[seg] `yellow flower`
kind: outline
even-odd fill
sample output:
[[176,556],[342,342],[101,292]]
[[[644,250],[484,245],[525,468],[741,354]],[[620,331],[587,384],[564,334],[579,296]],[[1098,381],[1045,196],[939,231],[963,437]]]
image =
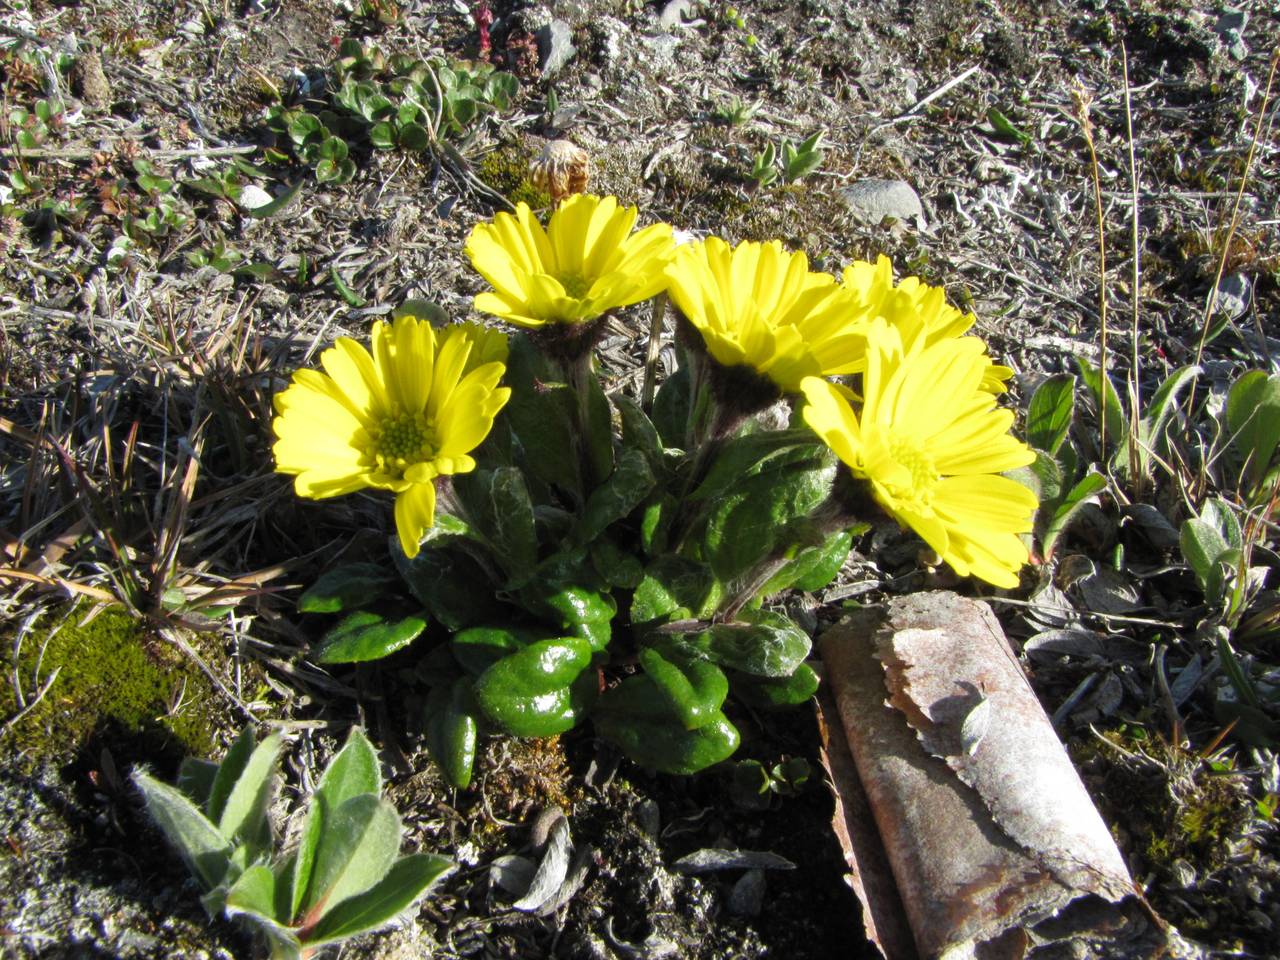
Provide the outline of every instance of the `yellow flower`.
[[958,574],[975,576],[1001,587],[1014,587],[1029,554],[1018,534],[1030,532],[1038,499],[1028,488],[998,473],[1033,462],[1031,449],[1008,433],[1014,413],[995,407],[995,398],[981,383],[990,365],[980,338],[952,337],[907,354],[898,331],[877,319],[870,326],[861,413],[852,411],[850,391],[813,376],[803,382],[805,420],[857,477],[868,479],[875,499],[901,522],[913,528]]
[[434,477],[472,471],[476,465],[469,453],[485,439],[511,391],[497,385],[505,371],[506,337],[475,324],[460,324],[436,332],[427,321],[404,315],[390,324],[378,320],[372,329],[372,354],[353,339],[341,338],[319,358],[325,372],[308,369],[296,371],[291,385],[274,397],[274,453],[278,472],[293,475],[297,495],[318,500],[371,487],[395,492],[395,525],[406,556],[416,556],[423,533],[434,523],[435,501]]
[[[923,283],[918,277],[906,277],[895,286],[890,260],[881,255],[875,264],[856,260],[843,272],[843,287],[853,296],[856,317],[869,321],[877,315],[898,329],[905,349],[908,353],[949,338],[957,338],[967,333],[977,320],[972,313],[963,313],[946,302],[944,289]],[[994,394],[1007,391],[1004,382],[1012,376],[1012,369],[989,362],[983,376],[983,388]]]
[[523,327],[536,328],[551,323],[583,323],[615,309],[653,297],[665,287],[663,272],[675,248],[670,225],[661,222],[632,233],[638,213],[636,207],[619,207],[616,198],[579,194],[566,199],[551,216],[545,231],[524,202],[518,204],[515,215],[499,212],[491,222],[478,224],[470,234],[465,249],[474,267],[495,289],[475,296],[474,308]]
[[703,241],[680,246],[668,271],[668,293],[675,306],[700,333],[712,358],[725,367],[746,365],[769,378],[784,391],[797,392],[804,377],[843,374],[860,369],[865,346],[864,324],[855,322],[849,296],[829,274],[810,271],[805,253],[788,253],[779,242],[744,242],[731,249],[725,241],[711,236]]

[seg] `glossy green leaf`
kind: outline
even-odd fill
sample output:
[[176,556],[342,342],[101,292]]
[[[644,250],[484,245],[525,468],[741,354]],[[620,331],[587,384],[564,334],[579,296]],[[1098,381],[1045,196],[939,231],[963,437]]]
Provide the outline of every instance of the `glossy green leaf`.
[[764,598],[785,589],[793,588],[809,592],[815,592],[824,588],[838,575],[852,547],[853,533],[849,531],[841,531],[831,536],[821,544],[800,549],[791,561],[769,580],[758,592],[759,597]]
[[1026,421],[1026,441],[1033,448],[1052,454],[1056,453],[1066,438],[1073,420],[1076,378],[1069,374],[1058,374],[1047,378],[1035,390],[1029,403]]
[[529,610],[555,624],[565,626],[611,620],[617,611],[616,603],[610,594],[580,586],[546,586],[534,584],[521,593],[521,599]]
[[499,660],[539,640],[547,639],[547,631],[520,627],[500,626],[476,626],[454,633],[450,642],[455,659],[470,675],[477,677]]
[[700,654],[723,666],[745,673],[769,677],[790,676],[810,652],[811,641],[807,634],[783,614],[765,610],[748,610],[741,613],[737,622],[719,623],[696,633],[674,635],[667,643],[677,653],[682,650],[688,655]]
[[592,657],[592,646],[587,640],[576,637],[562,637],[536,642],[500,660],[489,668],[475,681],[474,690],[477,701],[487,716],[507,732],[517,736],[548,736],[563,732],[575,725],[587,703],[585,699],[590,693],[589,685],[574,683],[582,677],[594,684],[593,672],[586,672]]
[[612,539],[603,536],[593,541],[590,547],[590,556],[592,564],[598,574],[609,586],[630,589],[637,588],[644,575],[644,568],[639,558],[632,553],[622,549]]
[[426,738],[428,750],[450,784],[459,789],[467,789],[472,779],[478,736],[477,715],[479,708],[474,696],[470,679],[463,677],[448,686],[441,685],[432,689],[427,702]]
[[313,659],[320,663],[350,663],[371,661],[388,656],[406,647],[426,629],[427,621],[424,616],[416,615],[388,618],[376,611],[358,610],[351,613],[324,634],[313,651]]
[[713,615],[723,596],[721,585],[706,566],[669,553],[660,557],[646,568],[645,575],[633,594],[630,616],[632,623],[640,624],[685,618],[706,619]]
[[216,888],[226,877],[232,852],[232,847],[218,830],[185,795],[175,788],[154,779],[142,771],[135,771],[132,780],[146,802],[147,813],[156,824],[206,890]]
[[665,447],[684,449],[687,441],[686,435],[691,409],[691,381],[688,365],[682,362],[676,372],[662,383],[655,396],[651,419]]
[[347,799],[327,815],[316,850],[310,881],[302,906],[304,924],[312,925],[330,909],[348,898],[369,890],[384,877],[397,855],[401,839],[401,823],[395,808],[387,801],[373,794],[363,793]]
[[316,613],[334,613],[368,606],[382,597],[399,581],[393,570],[383,565],[371,563],[351,563],[332,568],[320,576],[313,585],[302,594],[297,604],[299,612]]
[[659,470],[663,462],[663,444],[656,427],[637,402],[626,396],[619,395],[614,398],[614,403],[619,412],[621,424],[621,437],[623,447],[630,450],[636,450],[644,455],[655,472]]
[[627,516],[648,497],[656,482],[648,458],[640,451],[629,449],[623,451],[611,475],[590,494],[578,523],[575,536],[579,543],[589,543],[601,534],[610,524]]
[[809,456],[807,448],[779,456],[763,466],[759,472],[739,484],[737,493],[724,496],[707,522],[704,545],[713,570],[720,580],[727,582],[739,576],[769,555],[787,535],[788,524],[813,512],[829,495],[835,472],[834,462],[824,447],[821,455]]
[[686,730],[694,730],[715,719],[728,693],[729,685],[724,673],[714,664],[706,660],[696,659],[684,662],[667,658],[655,648],[644,648],[639,653],[640,665],[652,680],[658,692]]
[[594,717],[595,728],[601,736],[617,745],[631,759],[642,766],[666,773],[684,775],[696,773],[729,757],[737,749],[740,739],[737,729],[720,713],[695,730],[685,730],[676,722],[648,721],[631,717],[619,712],[601,712]]
[[819,685],[819,677],[807,663],[801,663],[789,677],[761,677],[748,674],[734,673],[730,678],[733,695],[756,710],[777,710],[790,708],[808,701],[816,692]]

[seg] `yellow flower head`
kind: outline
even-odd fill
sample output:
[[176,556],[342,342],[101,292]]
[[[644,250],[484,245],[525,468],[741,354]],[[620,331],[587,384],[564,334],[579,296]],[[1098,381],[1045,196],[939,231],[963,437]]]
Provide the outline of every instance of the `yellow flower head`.
[[828,274],[810,271],[804,252],[788,253],[779,242],[744,242],[731,249],[725,241],[711,236],[703,241],[680,246],[668,271],[668,293],[675,306],[700,333],[712,358],[725,367],[745,365],[770,378],[782,390],[795,393],[806,376],[836,375],[860,370],[865,347],[864,324],[855,321],[847,292]]
[[497,385],[505,371],[506,337],[475,324],[454,325],[436,332],[428,321],[405,315],[392,323],[375,322],[372,332],[372,354],[353,339],[341,338],[320,356],[324,372],[308,369],[296,371],[290,386],[275,395],[274,450],[278,472],[293,475],[298,496],[322,499],[372,487],[394,491],[396,528],[406,556],[416,556],[423,533],[434,523],[435,499],[434,477],[472,471],[477,464],[469,454],[488,435],[495,417],[507,401],[511,390]]
[[[878,316],[897,329],[905,349],[909,353],[946,339],[959,337],[967,333],[977,320],[972,313],[963,313],[946,302],[944,290],[924,283],[916,277],[906,277],[895,286],[890,260],[881,255],[874,264],[864,261],[855,261],[843,272],[843,286],[854,299],[856,316],[867,321]],[[1004,382],[1012,376],[1012,369],[989,362],[983,377],[983,388],[994,394],[1007,391]]]
[[478,224],[470,234],[465,249],[475,269],[495,288],[475,296],[474,309],[491,314],[519,326],[537,328],[550,323],[581,323],[654,296],[665,287],[664,270],[675,248],[670,225],[661,222],[632,233],[638,213],[636,207],[619,207],[616,198],[579,194],[566,199],[552,215],[545,231],[524,202],[518,204],[515,214],[498,213],[491,222]]
[[975,576],[1001,587],[1014,587],[1029,553],[1018,535],[1031,531],[1037,499],[1030,490],[998,473],[1033,462],[1033,451],[1008,433],[1014,413],[995,407],[995,398],[981,383],[990,365],[980,338],[952,337],[907,353],[898,330],[877,319],[869,330],[862,410],[855,415],[848,391],[813,376],[803,382],[805,420],[857,477],[868,479],[875,499],[901,522],[913,528],[958,574]]

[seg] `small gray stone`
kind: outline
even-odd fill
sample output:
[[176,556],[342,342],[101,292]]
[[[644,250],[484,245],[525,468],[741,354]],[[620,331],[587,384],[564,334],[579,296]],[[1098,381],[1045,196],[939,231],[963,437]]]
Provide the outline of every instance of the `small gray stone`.
[[572,42],[572,30],[567,21],[556,19],[546,26],[538,30],[536,35],[541,63],[541,78],[546,79],[555,75],[573,58],[577,51]]
[[745,917],[753,917],[759,914],[763,906],[766,890],[766,878],[763,869],[750,869],[735,883],[728,899],[728,911],[733,915]]
[[865,223],[878,225],[887,217],[914,222],[917,229],[923,229],[925,224],[923,206],[915,190],[906,181],[896,180],[868,179],[838,189],[838,195],[856,217]]
[[724,870],[747,869],[775,869],[790,870],[795,869],[795,864],[785,858],[771,852],[761,851],[732,850],[717,848],[704,848],[684,856],[674,863],[673,868],[676,872],[687,875],[693,875]]

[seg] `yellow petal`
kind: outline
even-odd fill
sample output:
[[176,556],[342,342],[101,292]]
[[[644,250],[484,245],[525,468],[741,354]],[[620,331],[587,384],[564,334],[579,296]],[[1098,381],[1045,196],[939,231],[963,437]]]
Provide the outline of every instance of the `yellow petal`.
[[397,532],[401,547],[407,557],[412,558],[419,552],[420,544],[426,530],[434,524],[435,498],[434,486],[430,483],[416,483],[399,493],[396,498],[394,512]]

